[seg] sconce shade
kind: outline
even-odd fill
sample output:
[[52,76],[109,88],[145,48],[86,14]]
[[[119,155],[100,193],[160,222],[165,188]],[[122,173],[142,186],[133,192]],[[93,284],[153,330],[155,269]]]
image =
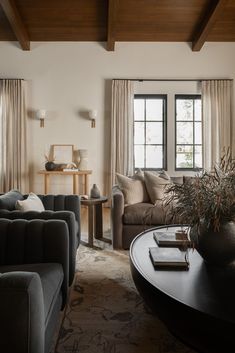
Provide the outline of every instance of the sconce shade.
[[97,115],[97,110],[91,110],[90,109],[89,114],[90,119],[96,119]]

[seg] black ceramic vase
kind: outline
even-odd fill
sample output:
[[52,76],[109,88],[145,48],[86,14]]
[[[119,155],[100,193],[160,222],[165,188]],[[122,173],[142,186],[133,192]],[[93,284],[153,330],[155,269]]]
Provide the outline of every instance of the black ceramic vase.
[[100,191],[96,184],[93,184],[93,186],[90,191],[90,198],[100,198]]
[[53,171],[55,168],[55,163],[51,161],[52,162],[49,161],[45,163],[45,169],[48,171]]
[[202,257],[208,264],[217,265],[225,265],[230,263],[235,260],[235,222],[227,222],[221,224],[220,227],[219,232],[215,232],[212,228],[206,229],[206,227],[202,225],[199,228],[195,226],[191,229],[190,234],[190,238],[194,243],[197,250]]

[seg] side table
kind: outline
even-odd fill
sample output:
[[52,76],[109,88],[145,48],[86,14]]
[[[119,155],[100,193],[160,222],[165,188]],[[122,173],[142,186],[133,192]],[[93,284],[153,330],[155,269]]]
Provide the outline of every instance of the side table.
[[102,204],[108,201],[108,197],[101,197],[99,198],[98,198],[81,199],[81,205],[84,205],[88,207],[88,242],[89,246],[93,247],[93,236],[97,239],[107,241],[109,242],[109,240],[105,238],[103,238],[103,214],[102,210],[103,210]]

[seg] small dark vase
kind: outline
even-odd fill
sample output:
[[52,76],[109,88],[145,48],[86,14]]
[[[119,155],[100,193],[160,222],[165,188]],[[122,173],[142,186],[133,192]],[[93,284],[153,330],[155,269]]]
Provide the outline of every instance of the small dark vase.
[[198,228],[195,226],[191,229],[190,234],[190,238],[194,243],[197,250],[202,257],[208,264],[217,265],[225,265],[230,263],[235,260],[235,223],[231,222],[221,223],[219,232],[215,232],[212,228],[207,229],[203,224]]
[[93,184],[93,186],[90,191],[90,198],[100,198],[100,191],[96,184]]
[[48,171],[53,171],[55,168],[55,163],[51,161],[52,162],[49,161],[45,163],[45,169]]

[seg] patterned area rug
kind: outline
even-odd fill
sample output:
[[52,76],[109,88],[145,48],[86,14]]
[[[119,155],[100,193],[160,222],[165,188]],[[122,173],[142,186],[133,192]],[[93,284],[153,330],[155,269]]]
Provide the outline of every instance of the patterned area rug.
[[192,349],[188,348],[170,334],[166,328],[145,306],[136,289],[131,276],[129,262],[129,256],[127,251],[120,252],[103,249],[91,249],[82,245],[79,248],[77,259],[77,271],[74,283],[71,290],[69,303],[65,311],[56,346],[55,353],[152,353],[196,353]]

